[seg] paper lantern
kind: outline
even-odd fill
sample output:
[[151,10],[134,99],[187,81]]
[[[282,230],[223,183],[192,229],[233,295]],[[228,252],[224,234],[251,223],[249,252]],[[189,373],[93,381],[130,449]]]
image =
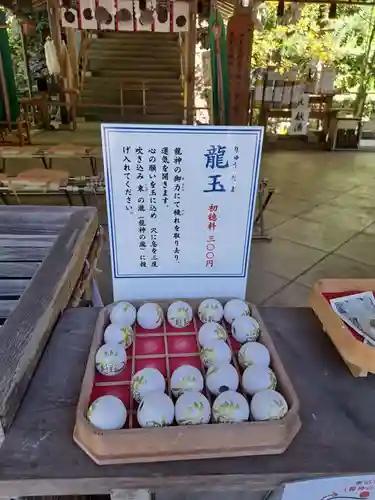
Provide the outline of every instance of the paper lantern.
[[189,3],[187,2],[177,1],[173,3],[173,32],[184,32],[188,31],[189,21]]
[[98,30],[98,24],[95,18],[95,11],[96,7],[95,0],[80,0],[79,4],[80,20],[80,24],[82,29],[93,30]]

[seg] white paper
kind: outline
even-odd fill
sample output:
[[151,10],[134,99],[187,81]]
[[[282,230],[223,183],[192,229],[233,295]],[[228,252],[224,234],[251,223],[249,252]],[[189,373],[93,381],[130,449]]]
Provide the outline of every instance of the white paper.
[[348,499],[361,500],[375,500],[375,475],[360,475],[356,476],[338,477],[310,480],[293,483],[289,483],[285,485],[282,500],[344,500]]
[[[177,2],[173,2],[172,6],[173,16],[173,32],[186,32],[188,31],[189,23],[189,2],[179,1]],[[176,22],[179,16],[184,16],[186,20],[186,23],[181,27],[178,26]]]
[[263,127],[153,126],[104,124],[102,128],[103,153],[106,179],[107,203],[115,300],[126,299],[196,298],[210,296],[236,296],[244,298],[245,294],[252,228],[255,207],[263,131]]
[[264,82],[262,81],[258,81],[255,86],[254,97],[254,99],[255,103],[259,104],[262,103],[263,98],[263,94]]
[[268,85],[265,87],[264,96],[264,102],[272,102],[273,96],[273,87],[274,86],[266,84]]
[[127,9],[130,13],[132,18],[128,21],[122,21],[118,20],[117,25],[118,31],[134,31],[134,27],[133,6],[133,0],[117,0],[117,11],[120,11],[122,9]]
[[337,298],[331,299],[330,303],[334,311],[339,315],[341,319],[372,345],[375,345],[375,330],[370,321],[375,322],[375,299],[373,293],[368,291]]
[[305,135],[307,134],[309,115],[309,109],[299,108],[292,108],[291,113],[291,124],[287,134],[294,135]]
[[[76,30],[79,26],[78,17],[79,14],[76,9],[72,8],[65,9],[67,8],[61,6],[60,11],[61,23],[62,27],[75,28]],[[74,18],[73,22],[70,23],[66,21],[65,16],[66,11],[67,12],[71,12],[69,13],[73,14]]]
[[282,99],[284,87],[276,85],[274,91],[273,98],[273,102],[277,103],[281,103],[282,101]]
[[282,97],[282,104],[284,105],[288,105],[288,107],[291,103],[292,92],[292,88],[290,85],[286,85],[284,88],[283,94]]
[[[97,30],[98,28],[98,24],[95,18],[95,14],[96,6],[95,0],[80,0],[79,4],[80,18],[80,22],[82,29],[93,30]],[[83,14],[84,10],[86,9],[90,9],[91,13],[92,19],[86,20]]]
[[300,94],[299,99],[297,103],[297,106],[298,108],[307,109],[305,110],[309,109],[309,94],[304,92]]

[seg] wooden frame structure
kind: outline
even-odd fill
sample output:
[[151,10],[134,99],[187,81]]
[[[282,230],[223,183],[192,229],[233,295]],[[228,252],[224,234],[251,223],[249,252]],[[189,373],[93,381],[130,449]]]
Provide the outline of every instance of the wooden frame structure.
[[[84,263],[98,228],[97,212],[95,208],[36,207],[24,206],[10,207],[0,206],[0,315],[2,319],[0,361],[2,368],[0,372],[0,420],[1,436],[4,437],[11,424],[34,372],[36,366],[58,317],[67,306],[84,267]],[[9,285],[9,277],[15,280]],[[14,289],[18,282],[20,287]]]

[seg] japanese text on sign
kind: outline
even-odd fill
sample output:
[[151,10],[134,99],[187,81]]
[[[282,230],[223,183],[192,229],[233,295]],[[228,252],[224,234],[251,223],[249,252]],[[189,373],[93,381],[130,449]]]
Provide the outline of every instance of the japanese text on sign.
[[362,500],[362,499],[371,500],[375,500],[375,476],[362,475],[362,476],[337,477],[303,481],[294,483],[286,484],[281,500],[299,500],[302,498],[306,500],[343,500],[347,499]]

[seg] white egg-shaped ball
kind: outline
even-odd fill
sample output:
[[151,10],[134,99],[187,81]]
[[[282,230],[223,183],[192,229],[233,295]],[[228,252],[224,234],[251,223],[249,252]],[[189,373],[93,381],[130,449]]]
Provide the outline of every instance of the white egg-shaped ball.
[[230,324],[238,317],[243,316],[250,316],[250,311],[249,307],[247,303],[239,299],[233,299],[225,304],[224,309],[224,317],[226,321]]
[[248,401],[242,394],[234,391],[225,391],[216,398],[213,404],[212,413],[214,421],[218,423],[234,423],[248,420],[250,412]]
[[161,427],[171,425],[174,419],[174,412],[175,410],[173,402],[169,396],[162,392],[151,392],[146,394],[140,404],[137,411],[137,416],[138,422],[141,427]]
[[288,406],[284,397],[277,391],[270,389],[268,390],[260,391],[254,395],[251,401],[250,408],[252,418],[257,421],[274,420],[282,419],[288,411]]
[[200,346],[204,347],[206,343],[215,340],[227,340],[227,333],[224,327],[218,323],[214,322],[209,322],[204,324],[203,324],[198,333],[198,339]]
[[232,355],[231,351],[227,343],[221,340],[213,340],[207,342],[204,347],[201,348],[200,353],[200,357],[202,361],[206,367],[211,366],[218,366],[230,363]]
[[133,375],[131,385],[131,390],[133,398],[139,403],[145,396],[147,394],[151,392],[157,392],[164,393],[165,389],[165,380],[163,376],[160,371],[155,368],[147,367],[140,370]]
[[219,322],[223,319],[224,311],[222,304],[216,299],[210,299],[206,299],[199,304],[198,312],[198,316],[202,323],[212,322]]
[[243,374],[242,379],[242,385],[245,392],[250,395],[253,395],[260,391],[268,389],[275,389],[277,384],[277,380],[275,375],[273,371],[269,368],[264,366],[258,365],[254,365],[247,367]]
[[126,365],[127,357],[124,345],[116,343],[106,343],[98,349],[95,357],[95,361],[96,369],[102,374],[108,376],[114,376],[120,373],[124,369]]
[[176,328],[183,328],[187,326],[192,320],[193,316],[193,312],[191,306],[187,302],[181,301],[176,301],[171,304],[168,308],[167,313],[167,317],[169,324]]
[[133,341],[134,335],[133,330],[131,326],[120,326],[117,324],[111,324],[104,330],[104,343],[115,343],[122,344],[126,348],[130,347]]
[[133,304],[128,302],[122,301],[114,305],[110,313],[110,319],[111,323],[121,326],[131,326],[135,323],[136,317],[136,313],[137,315],[136,309]]
[[97,428],[103,430],[108,430],[121,429],[125,424],[127,417],[127,411],[125,406],[120,399],[112,395],[106,395],[98,398],[91,404],[88,410],[87,415],[88,420]]
[[162,307],[158,304],[154,303],[146,303],[141,306],[138,310],[137,317],[137,321],[140,326],[145,329],[151,329],[149,330],[155,329],[161,326],[163,322],[163,318],[164,316]]
[[225,391],[230,390],[235,391],[238,389],[239,381],[239,376],[234,366],[230,364],[224,364],[217,367],[216,366],[212,366],[208,368],[205,379],[207,388],[212,394],[217,395]]
[[270,354],[267,348],[263,344],[256,342],[249,342],[243,345],[242,345],[238,353],[238,360],[240,364],[243,368],[253,365],[259,365],[268,367],[271,361]]
[[202,391],[204,386],[204,380],[201,372],[197,368],[190,365],[182,365],[173,372],[170,380],[170,384],[171,390],[173,394],[176,398],[180,396],[184,393],[189,391],[193,391],[198,392]]
[[259,324],[257,320],[250,316],[238,316],[232,323],[231,328],[233,337],[241,344],[251,341],[256,341],[259,337],[260,332],[260,328]]
[[209,422],[211,415],[211,407],[206,397],[199,392],[187,392],[183,394],[177,399],[175,407],[175,414],[176,422],[180,425],[191,425],[206,424]]

